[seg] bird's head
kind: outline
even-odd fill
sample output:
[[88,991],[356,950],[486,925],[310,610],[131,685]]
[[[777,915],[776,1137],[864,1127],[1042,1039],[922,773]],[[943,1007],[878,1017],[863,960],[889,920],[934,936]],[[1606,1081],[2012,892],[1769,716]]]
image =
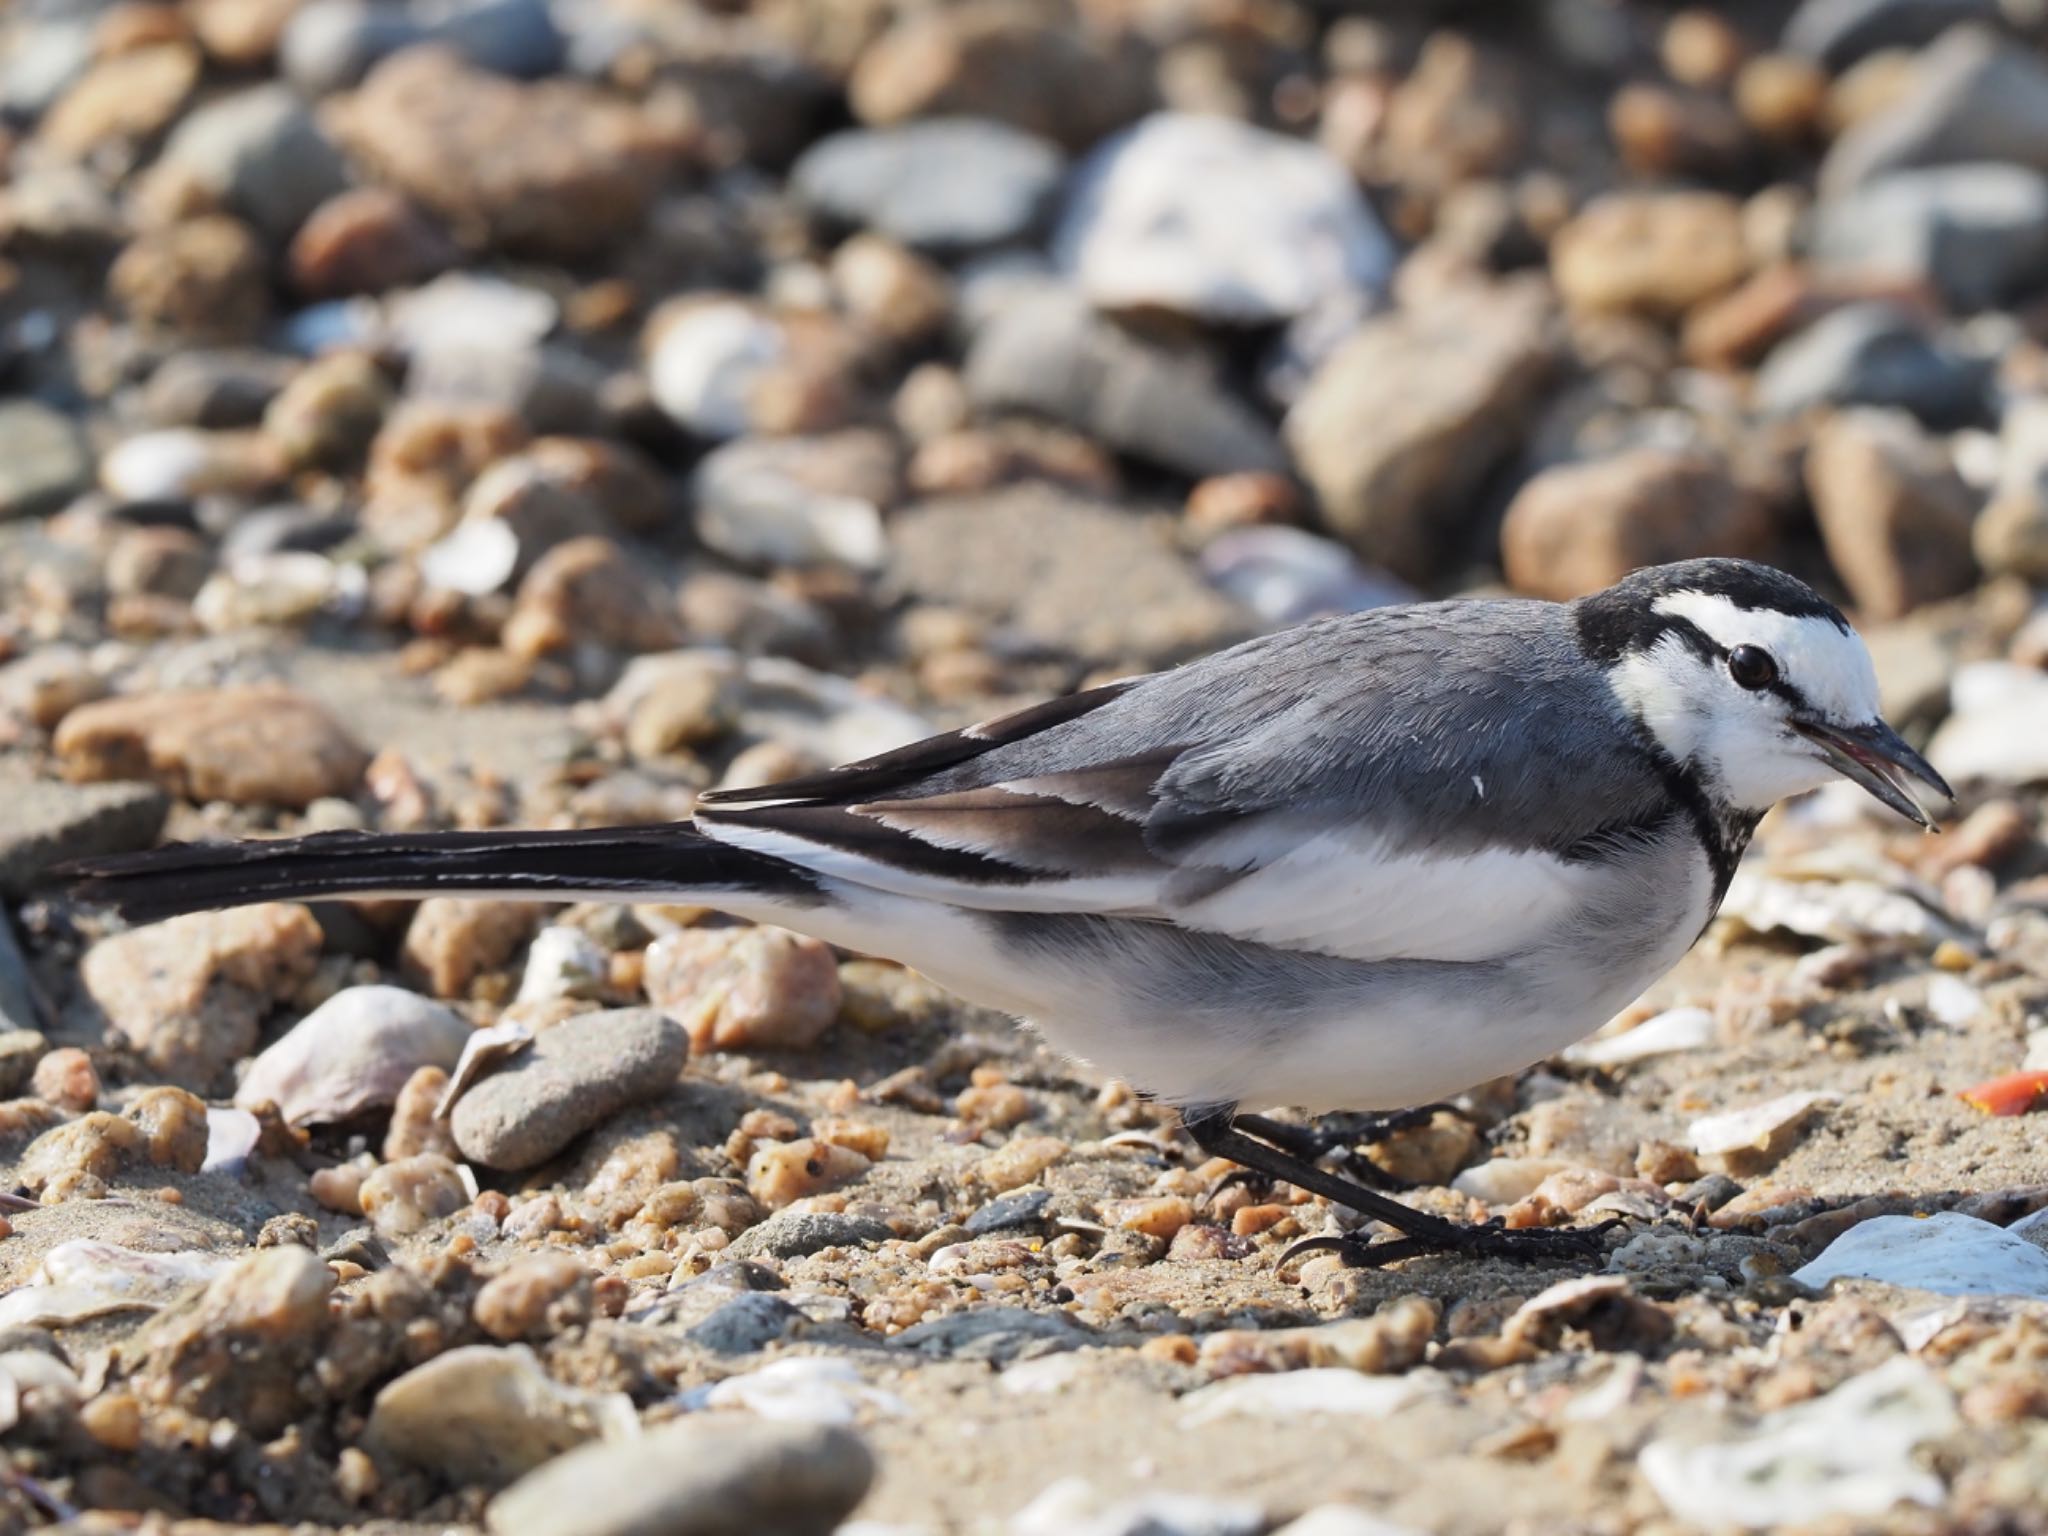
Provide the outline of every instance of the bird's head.
[[1712,792],[1731,807],[1759,813],[1783,798],[1819,787],[1838,774],[1921,826],[1933,826],[1912,790],[1916,782],[1947,798],[1954,795],[1936,771],[1881,717],[1875,672],[1869,651],[1839,611],[1802,582],[1769,567],[1734,559],[1705,559],[1647,568],[1573,605],[1587,653],[1605,667],[1619,701],[1672,759],[1694,771]]

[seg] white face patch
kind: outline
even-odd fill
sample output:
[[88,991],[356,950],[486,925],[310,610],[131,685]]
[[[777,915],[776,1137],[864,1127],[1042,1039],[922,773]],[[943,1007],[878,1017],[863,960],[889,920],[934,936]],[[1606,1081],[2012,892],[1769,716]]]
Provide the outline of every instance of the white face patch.
[[[1668,635],[1648,650],[1628,656],[1612,673],[1614,691],[1672,757],[1695,766],[1733,804],[1760,811],[1786,797],[1818,787],[1835,776],[1811,742],[1790,728],[1791,705],[1775,691],[1747,691],[1733,681],[1723,660],[1702,657],[1678,635]],[[1822,617],[1743,608],[1725,598],[1698,592],[1677,592],[1657,600],[1656,611],[1689,621],[1725,650],[1748,644],[1762,649],[1776,662],[1781,680],[1795,689],[1815,715],[1843,725],[1867,724],[1880,716],[1875,669],[1861,639]]]

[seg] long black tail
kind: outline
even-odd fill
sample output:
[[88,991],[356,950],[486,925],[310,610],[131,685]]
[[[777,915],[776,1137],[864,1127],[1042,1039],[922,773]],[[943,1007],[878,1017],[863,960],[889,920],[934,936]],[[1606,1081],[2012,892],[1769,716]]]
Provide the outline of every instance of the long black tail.
[[82,860],[55,872],[78,902],[113,908],[134,922],[149,922],[188,912],[271,901],[443,895],[493,896],[565,901],[597,897],[621,900],[712,898],[719,891],[745,891],[807,905],[820,897],[815,878],[796,866],[717,842],[685,823],[648,826],[559,830],[496,830],[384,834],[344,831],[278,840],[175,844],[148,852]]

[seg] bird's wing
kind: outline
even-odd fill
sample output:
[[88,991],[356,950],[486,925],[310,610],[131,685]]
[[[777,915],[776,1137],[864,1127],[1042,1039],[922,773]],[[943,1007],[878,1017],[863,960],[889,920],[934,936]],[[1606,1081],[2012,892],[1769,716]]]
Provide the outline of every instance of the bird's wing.
[[697,820],[709,835],[858,885],[985,910],[1115,914],[1351,958],[1475,959],[1514,951],[1573,907],[1604,854],[1669,812],[1605,693],[1543,604],[1464,604],[1369,613],[1264,638],[1173,672],[1094,689],[807,779],[707,797]]

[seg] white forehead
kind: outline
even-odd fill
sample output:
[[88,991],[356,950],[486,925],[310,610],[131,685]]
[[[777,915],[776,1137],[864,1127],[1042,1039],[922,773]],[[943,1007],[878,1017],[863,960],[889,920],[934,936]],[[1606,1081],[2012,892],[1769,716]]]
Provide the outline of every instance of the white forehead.
[[1690,621],[1721,646],[1754,645],[1766,650],[1777,662],[1781,677],[1799,691],[1811,706],[1832,719],[1857,722],[1875,719],[1879,713],[1878,685],[1870,654],[1860,638],[1824,617],[1741,607],[1723,596],[1685,590],[1658,598],[1655,610]]

